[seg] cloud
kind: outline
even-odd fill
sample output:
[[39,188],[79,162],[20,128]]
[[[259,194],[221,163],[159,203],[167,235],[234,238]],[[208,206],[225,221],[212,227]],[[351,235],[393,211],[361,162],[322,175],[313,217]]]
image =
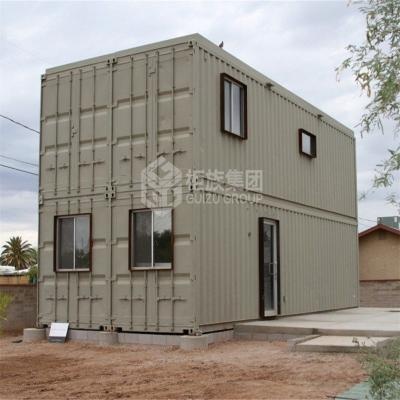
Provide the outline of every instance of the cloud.
[[[364,23],[355,5],[348,7],[345,2],[234,2],[2,2],[0,17],[0,86],[4,95],[0,97],[0,112],[39,129],[40,117],[40,75],[49,67],[198,31],[216,43],[225,42],[225,49],[353,129],[357,135],[359,190],[369,189],[375,165],[385,157],[387,148],[394,146],[395,140],[389,135],[370,135],[359,139],[357,124],[367,100],[361,96],[350,74],[343,74],[339,83],[334,70],[346,56],[345,47],[350,43],[361,42],[364,34]],[[36,177],[0,168],[1,210],[0,214],[1,240],[20,231],[34,242],[37,229],[37,206],[36,193],[38,183]],[[37,163],[39,152],[39,136],[0,119],[1,154]],[[383,200],[390,191],[380,191],[360,203],[359,216],[372,220],[381,215],[393,214],[397,211]],[[31,170],[35,169],[16,163],[10,163]]]
[[38,213],[37,192],[33,191],[17,190],[3,190],[2,188],[0,202],[0,243],[4,243],[10,236],[21,236],[35,246],[37,245],[37,235]]
[[21,236],[24,240],[29,242],[33,247],[37,247],[37,227],[32,223],[29,227],[25,224],[13,221],[12,223],[8,223],[2,222],[1,225],[0,238],[0,242],[2,245],[13,236]]

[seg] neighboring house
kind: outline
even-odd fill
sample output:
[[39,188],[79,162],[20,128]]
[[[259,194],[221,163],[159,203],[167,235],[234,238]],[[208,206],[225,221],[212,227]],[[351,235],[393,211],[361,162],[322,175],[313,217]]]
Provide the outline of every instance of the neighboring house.
[[[109,329],[143,332],[203,332],[229,328],[236,321],[354,307],[358,305],[358,261],[355,141],[352,131],[198,34],[194,34],[50,69],[42,76],[39,218],[39,325],[47,325],[54,321],[68,321],[72,328]],[[260,56],[275,62],[268,49],[260,49]]]
[[383,224],[379,224],[369,229],[364,231],[359,234],[359,250],[360,286],[360,305],[368,307],[400,307],[400,230],[391,227]]
[[13,266],[2,266],[4,265],[0,266],[0,285],[4,285],[8,284],[12,285],[17,284],[28,284],[29,282],[27,274],[28,274],[29,268],[28,269],[18,270]]

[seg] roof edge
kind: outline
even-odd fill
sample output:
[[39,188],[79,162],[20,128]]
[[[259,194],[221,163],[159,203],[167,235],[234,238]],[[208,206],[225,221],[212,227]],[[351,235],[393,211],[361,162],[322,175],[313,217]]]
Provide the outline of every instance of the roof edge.
[[265,84],[270,83],[273,85],[272,89],[276,88],[283,92],[289,99],[299,105],[303,103],[314,112],[316,116],[320,115],[330,124],[350,137],[355,138],[353,130],[349,128],[331,116],[288,89],[265,75],[251,66],[209,40],[200,34],[195,34],[200,46],[218,56],[221,58],[225,58],[239,69],[244,67],[252,73],[256,79]]
[[273,84],[273,90],[282,95],[301,107],[303,105],[308,108],[308,111],[313,113],[317,116],[321,116],[329,124],[351,138],[355,139],[354,132],[349,128],[315,106],[265,75],[217,45],[197,32],[191,34],[139,46],[106,54],[46,69],[45,74],[51,74],[61,72],[74,68],[81,68],[92,64],[101,62],[109,58],[126,56],[149,51],[156,50],[162,48],[187,43],[188,45],[192,43],[198,46],[222,59],[225,59],[239,70],[246,69],[251,77],[263,84]]
[[51,74],[65,71],[74,68],[78,68],[87,66],[92,64],[101,62],[110,58],[117,57],[121,57],[149,51],[180,44],[188,43],[192,40],[198,40],[202,38],[200,34],[196,33],[186,35],[174,38],[133,47],[128,49],[120,50],[114,52],[101,55],[57,66],[45,69],[45,74]]
[[359,238],[366,236],[373,232],[381,230],[389,232],[394,234],[400,236],[400,230],[388,226],[383,224],[378,224],[364,231],[359,233]]

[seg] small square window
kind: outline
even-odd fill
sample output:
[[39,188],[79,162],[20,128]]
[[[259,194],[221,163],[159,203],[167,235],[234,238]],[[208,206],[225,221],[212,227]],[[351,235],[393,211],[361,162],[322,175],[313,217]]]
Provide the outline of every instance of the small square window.
[[247,139],[247,92],[246,85],[223,73],[221,76],[221,129],[223,132],[232,134],[243,139]]
[[153,210],[132,210],[130,220],[130,268],[135,269],[147,269],[152,268],[159,269],[172,267],[173,250],[172,213],[172,209],[157,209]]
[[311,158],[315,158],[317,154],[316,153],[316,137],[315,135],[310,133],[303,129],[299,129],[299,149],[300,153],[305,155]]
[[90,270],[91,265],[91,215],[87,214],[64,216],[56,216],[55,219],[55,271],[61,271]]

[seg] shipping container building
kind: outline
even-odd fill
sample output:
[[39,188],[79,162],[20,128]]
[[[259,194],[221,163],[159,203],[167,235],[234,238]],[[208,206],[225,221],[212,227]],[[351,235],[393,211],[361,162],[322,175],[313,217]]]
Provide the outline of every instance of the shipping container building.
[[358,253],[355,139],[351,130],[198,34],[194,34],[49,69],[42,77],[39,212],[39,245],[38,324],[43,327],[55,321],[69,322],[72,329],[112,329],[135,332],[193,333],[229,329],[237,321],[355,307],[358,303]]

